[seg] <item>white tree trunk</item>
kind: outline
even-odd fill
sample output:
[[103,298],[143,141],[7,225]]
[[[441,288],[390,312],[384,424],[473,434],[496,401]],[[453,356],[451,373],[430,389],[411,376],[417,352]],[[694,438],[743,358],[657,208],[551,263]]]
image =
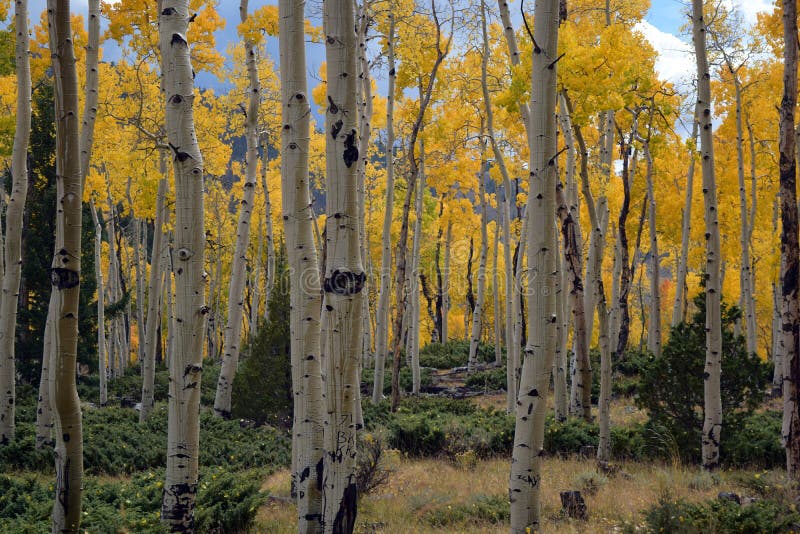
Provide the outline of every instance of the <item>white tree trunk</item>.
[[162,509],[162,520],[169,529],[188,531],[193,530],[195,501],[198,479],[200,386],[202,370],[202,331],[207,308],[204,303],[205,292],[203,274],[205,233],[204,228],[204,198],[203,161],[194,131],[194,86],[187,32],[190,14],[188,0],[163,0],[159,21],[160,46],[166,103],[165,122],[169,141],[174,150],[173,165],[175,180],[175,260],[174,271],[176,290],[174,351],[170,363],[166,480],[164,486]]
[[268,156],[268,145],[266,135],[260,136],[262,151],[262,163],[261,178],[265,201],[265,210],[264,214],[266,245],[267,249],[267,258],[264,311],[264,319],[268,320],[268,314],[269,302],[272,296],[275,277],[275,266],[276,256],[273,225],[272,218],[272,207],[269,187],[267,180]]
[[78,532],[81,515],[83,460],[82,427],[80,405],[76,387],[76,372],[80,278],[82,196],[81,149],[79,141],[78,106],[78,82],[73,49],[69,2],[65,0],[48,0],[48,7],[52,62],[55,84],[56,138],[57,197],[55,250],[51,272],[55,318],[53,322],[54,360],[50,369],[50,394],[54,409],[54,422],[56,473],[56,497],[53,512],[53,532]]
[[443,343],[447,343],[449,339],[448,317],[451,303],[449,291],[450,283],[450,265],[452,237],[452,221],[448,221],[447,228],[445,234],[445,241],[443,267],[442,280],[442,326],[441,339]]
[[658,358],[661,354],[661,307],[660,284],[660,267],[656,219],[656,201],[654,196],[653,173],[653,163],[648,141],[644,145],[644,151],[646,162],[646,179],[648,195],[648,219],[650,238],[651,270],[650,283],[651,298],[650,315],[650,322],[648,330],[648,350]]
[[[563,247],[558,256],[559,275],[557,281],[556,293],[557,305],[558,329],[555,357],[553,367],[554,401],[555,417],[556,421],[565,421],[568,415],[567,354],[569,326],[569,320],[567,298],[567,285],[565,251]],[[558,243],[559,232],[556,227],[555,243]]]
[[308,169],[308,155],[310,131],[310,106],[307,96],[304,25],[304,0],[281,0],[279,4],[282,109],[281,152],[282,206],[289,266],[292,272],[290,293],[291,307],[290,322],[292,373],[294,404],[293,451],[292,478],[297,497],[298,530],[302,533],[322,532],[323,526],[322,505],[323,465],[323,387],[320,355],[320,315],[322,302],[317,251],[314,240]]
[[[248,91],[249,97],[245,121],[247,151],[246,156],[246,173],[243,196],[240,207],[235,248],[228,297],[228,311],[223,344],[224,350],[214,403],[215,414],[226,419],[230,417],[232,388],[239,357],[244,304],[244,289],[246,278],[247,253],[250,239],[250,223],[257,182],[258,152],[258,113],[260,98],[260,86],[256,61],[256,48],[251,41],[245,40],[245,54],[250,87]],[[243,24],[247,19],[248,0],[240,0],[240,16]]]
[[328,0],[324,5],[323,25],[326,36],[326,57],[328,66],[327,99],[329,103],[325,114],[327,195],[326,242],[326,259],[324,285],[323,328],[324,335],[327,418],[324,433],[325,453],[324,457],[323,524],[325,533],[351,533],[354,529],[357,511],[356,460],[356,406],[361,347],[362,311],[366,278],[360,254],[357,162],[359,158],[358,148],[357,116],[347,111],[356,109],[357,84],[355,17],[354,0]]
[[686,292],[686,280],[688,272],[688,254],[691,231],[691,213],[695,164],[696,143],[698,132],[699,122],[698,109],[696,105],[693,120],[691,142],[693,146],[688,150],[689,167],[688,165],[684,208],[682,215],[681,250],[677,270],[676,285],[671,324],[674,327],[685,319],[683,312],[687,298]]
[[477,353],[481,335],[485,298],[486,274],[486,267],[488,252],[488,241],[487,228],[488,224],[487,207],[485,196],[485,184],[487,168],[483,154],[485,150],[485,142],[481,147],[481,164],[478,176],[478,192],[481,214],[481,240],[478,273],[478,283],[476,303],[472,318],[472,324],[470,340],[470,349],[468,363],[468,372],[474,372],[477,362]]
[[420,334],[420,293],[419,284],[420,248],[423,237],[422,232],[423,204],[426,177],[424,167],[424,144],[420,141],[420,167],[415,200],[415,219],[412,244],[411,267],[407,279],[410,319],[408,323],[408,334],[407,355],[409,359],[412,373],[412,394],[418,395],[420,391],[421,373],[419,362]]
[[30,72],[27,0],[18,0],[15,4],[15,25],[16,35],[15,58],[17,82],[16,118],[11,167],[12,179],[12,189],[6,213],[6,231],[4,247],[2,281],[2,295],[0,299],[0,388],[2,392],[0,399],[0,446],[15,439],[15,347],[18,301],[21,272],[21,243],[23,220],[28,184],[27,154],[31,127],[31,77]]
[[391,283],[392,278],[391,227],[393,218],[394,190],[394,98],[396,78],[395,55],[395,19],[391,0],[388,8],[389,10],[389,33],[387,37],[388,87],[387,93],[386,116],[386,187],[382,236],[382,248],[379,297],[376,315],[374,382],[372,400],[378,403],[383,397],[383,389],[385,362],[388,354]]
[[95,229],[95,270],[98,300],[97,304],[98,346],[99,401],[100,406],[105,406],[107,402],[107,388],[108,366],[106,352],[105,324],[104,311],[105,304],[104,299],[104,289],[102,269],[102,227],[98,217],[96,208],[93,200],[90,200],[90,207]]
[[165,215],[165,202],[167,191],[167,179],[162,177],[158,184],[153,244],[151,254],[151,263],[148,285],[148,306],[146,320],[144,345],[145,355],[142,361],[142,371],[143,381],[139,421],[143,422],[148,418],[154,407],[154,392],[155,362],[158,338],[162,289],[161,285],[162,277],[160,268],[163,254],[162,245],[163,227]]
[[538,37],[533,56],[533,82],[531,92],[531,114],[529,142],[531,156],[530,167],[529,226],[528,244],[529,252],[530,287],[528,292],[529,332],[523,365],[516,414],[515,434],[510,477],[511,529],[514,534],[541,529],[541,473],[542,457],[540,453],[543,441],[546,404],[556,340],[557,314],[554,287],[558,270],[556,262],[557,251],[554,228],[556,181],[556,130],[555,119],[556,97],[556,64],[558,56],[558,0],[537,0],[535,4],[534,34]]
[[706,249],[706,358],[704,372],[704,420],[702,440],[702,461],[704,469],[715,469],[719,463],[719,446],[722,427],[722,407],[720,389],[722,346],[721,317],[720,235],[719,231],[711,114],[711,106],[710,73],[707,60],[705,23],[703,15],[703,0],[693,0],[692,7],[693,38],[697,65],[699,120],[705,213]]
[[126,188],[126,198],[128,202],[130,216],[133,229],[133,239],[132,246],[134,254],[134,270],[136,282],[136,313],[138,337],[137,350],[137,358],[142,366],[145,358],[145,350],[143,340],[145,336],[144,302],[145,298],[144,282],[145,274],[142,265],[142,260],[140,250],[144,250],[141,243],[142,239],[142,222],[136,218],[132,197],[130,191],[132,179],[129,176]]

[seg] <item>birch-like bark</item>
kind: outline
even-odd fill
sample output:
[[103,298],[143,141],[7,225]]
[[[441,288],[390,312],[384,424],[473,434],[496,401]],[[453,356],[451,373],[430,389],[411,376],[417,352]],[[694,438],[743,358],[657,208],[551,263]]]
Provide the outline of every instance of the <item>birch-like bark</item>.
[[653,162],[648,140],[644,145],[644,152],[646,163],[646,179],[648,195],[648,216],[650,236],[651,272],[650,280],[651,288],[650,324],[648,331],[648,349],[657,359],[661,354],[661,322],[660,267],[656,220],[656,203],[654,195],[653,172]]
[[307,95],[304,17],[305,2],[301,0],[281,0],[279,4],[280,64],[282,85],[281,174],[282,207],[288,260],[292,272],[290,292],[291,307],[290,322],[292,374],[294,403],[293,448],[292,478],[297,497],[298,530],[302,533],[322,533],[323,439],[323,387],[320,354],[320,318],[322,299],[317,251],[314,240],[308,165],[310,134],[310,106]]
[[[594,313],[595,301],[592,296],[597,290],[597,280],[603,253],[608,223],[608,205],[606,197],[602,196],[595,202],[589,182],[588,159],[588,150],[580,127],[573,124],[573,128],[580,158],[579,172],[582,192],[585,199],[592,229],[586,268],[586,283],[591,285],[590,291],[584,292],[584,322],[586,336],[582,339],[577,336],[575,345],[577,370],[573,374],[573,380],[578,393],[572,397],[571,410],[573,415],[582,417],[587,421],[591,421],[591,365],[589,357],[589,345],[591,337],[590,320]],[[566,94],[562,93],[564,107],[571,116],[571,104]],[[581,341],[586,344],[581,347]]]
[[502,351],[503,341],[502,322],[499,285],[499,270],[498,266],[499,250],[500,225],[498,221],[495,221],[495,230],[493,250],[493,268],[492,272],[493,304],[494,333],[495,365],[499,367],[502,366],[503,360]]
[[408,324],[408,340],[406,353],[410,360],[410,365],[412,373],[412,394],[418,395],[420,391],[421,373],[419,361],[420,337],[420,304],[419,273],[421,240],[423,239],[422,231],[423,203],[426,177],[424,166],[424,143],[420,140],[420,168],[415,201],[415,219],[413,233],[411,259],[412,268],[407,279],[410,317]]
[[145,356],[142,362],[142,372],[143,380],[140,412],[139,417],[140,423],[144,422],[152,412],[154,407],[154,392],[155,362],[158,339],[158,327],[160,320],[159,310],[161,306],[162,282],[161,264],[163,253],[162,239],[165,214],[165,200],[167,192],[167,179],[163,177],[159,181],[157,192],[156,211],[153,242],[151,254],[151,263],[148,285],[148,306],[146,320],[144,344]]
[[448,318],[451,305],[450,296],[450,265],[451,255],[452,233],[452,221],[448,219],[447,228],[445,234],[445,240],[443,266],[442,281],[441,289],[442,293],[442,304],[441,339],[442,343],[446,343],[449,339],[449,335]]
[[15,5],[15,28],[16,34],[15,57],[17,84],[16,117],[11,167],[12,189],[6,212],[6,227],[2,279],[2,295],[0,299],[0,391],[0,446],[15,439],[15,347],[18,301],[22,262],[21,242],[24,211],[28,186],[27,154],[31,127],[31,76],[30,71],[27,0],[16,0]]
[[389,33],[387,37],[388,84],[386,110],[386,187],[382,236],[382,247],[379,296],[376,317],[374,378],[372,398],[373,402],[378,403],[383,397],[383,388],[385,363],[388,352],[389,316],[392,270],[391,235],[391,228],[393,216],[394,194],[394,98],[396,79],[395,54],[395,19],[391,0],[388,7],[389,13]]
[[262,134],[259,138],[261,147],[261,179],[264,196],[265,209],[264,216],[265,234],[267,254],[266,277],[265,275],[264,319],[268,321],[268,314],[269,304],[273,291],[275,276],[276,251],[275,250],[271,196],[267,178],[268,160],[268,142],[266,134]]
[[395,298],[395,314],[393,328],[394,335],[392,352],[393,358],[392,389],[391,405],[392,411],[396,410],[399,404],[400,396],[399,373],[400,369],[400,349],[402,345],[403,319],[405,312],[405,296],[402,287],[406,274],[406,261],[411,193],[415,187],[419,171],[419,163],[415,152],[418,137],[422,128],[422,124],[435,84],[439,68],[449,50],[450,42],[442,43],[441,25],[436,15],[435,3],[432,4],[436,30],[435,45],[437,54],[428,77],[428,81],[419,104],[419,108],[408,138],[408,149],[407,158],[409,166],[407,184],[408,191],[404,201],[400,231],[397,247],[395,277],[396,285]]
[[[558,201],[559,206],[567,209],[558,212],[563,227],[569,221],[568,233],[564,235],[564,250],[566,267],[569,272],[569,299],[573,322],[573,340],[572,363],[570,370],[571,380],[569,398],[569,411],[572,415],[583,416],[583,400],[582,375],[579,369],[588,360],[589,342],[586,327],[585,295],[583,273],[583,242],[580,225],[580,207],[575,174],[576,168],[576,150],[572,124],[566,99],[563,93],[559,96],[559,115],[560,129],[564,138],[564,143],[567,150],[567,162],[565,171],[566,195],[563,201]],[[590,213],[594,206],[590,201]],[[562,234],[566,230],[562,227]]]
[[359,158],[356,108],[357,104],[357,55],[354,0],[328,0],[324,5],[323,25],[326,38],[326,56],[328,67],[327,99],[328,105],[325,116],[327,193],[326,212],[326,259],[324,283],[323,332],[327,415],[324,430],[323,530],[327,533],[352,533],[355,526],[358,492],[355,479],[357,422],[356,407],[363,324],[362,317],[366,278],[361,258],[359,220],[357,163]]
[[515,433],[510,480],[511,529],[514,534],[537,531],[541,528],[541,472],[546,402],[556,342],[557,315],[555,295],[553,290],[558,272],[554,226],[556,181],[556,67],[558,56],[559,1],[555,0],[537,0],[535,4],[534,33],[537,37],[533,52],[530,133],[529,137],[530,155],[529,233],[528,237],[530,284],[528,295],[529,330],[516,413]]
[[93,200],[90,200],[90,207],[95,229],[95,271],[98,300],[97,304],[98,346],[99,401],[100,406],[105,406],[107,402],[107,389],[108,367],[106,351],[105,323],[104,312],[105,303],[104,300],[104,287],[102,269],[102,227],[98,217],[96,208]]
[[[569,323],[566,286],[567,282],[566,274],[565,249],[561,248],[558,254],[558,266],[559,274],[557,280],[558,285],[556,289],[558,328],[558,332],[553,370],[554,398],[554,414],[556,421],[564,422],[568,416],[568,409],[567,360],[567,346]],[[559,231],[556,227],[555,243],[559,242]],[[560,206],[557,193],[556,204]],[[557,187],[561,187],[560,180]]]
[[159,37],[166,104],[165,121],[169,142],[174,153],[173,166],[175,181],[175,257],[174,272],[176,288],[174,352],[170,362],[166,480],[164,486],[161,517],[166,526],[174,531],[191,531],[194,527],[194,511],[198,479],[200,386],[202,370],[202,346],[204,318],[208,309],[204,303],[205,292],[203,276],[204,254],[204,198],[203,161],[195,134],[193,109],[194,97],[193,73],[187,35],[190,13],[188,0],[163,0],[159,21]]
[[76,387],[76,372],[80,278],[82,196],[81,151],[79,136],[78,82],[73,47],[69,0],[48,0],[48,19],[52,42],[51,54],[55,87],[57,202],[55,249],[51,271],[51,278],[55,313],[53,322],[54,360],[50,369],[50,394],[54,409],[56,481],[52,532],[78,532],[80,527],[83,471],[83,442],[80,404]]
[[481,164],[478,179],[478,192],[481,214],[481,239],[479,263],[477,276],[478,282],[476,305],[472,317],[472,324],[470,340],[470,349],[468,363],[468,372],[474,372],[477,362],[477,352],[481,334],[485,300],[486,274],[486,267],[488,252],[488,236],[487,229],[488,225],[487,208],[485,196],[485,183],[487,171],[487,164],[485,160],[485,143],[481,143]]
[[684,313],[686,300],[686,280],[688,272],[688,260],[689,242],[691,234],[691,213],[696,155],[696,147],[699,123],[698,109],[695,105],[689,151],[687,151],[687,157],[689,161],[686,186],[684,207],[682,215],[681,248],[677,271],[671,326],[674,327],[685,319]]
[[136,282],[136,314],[138,335],[137,352],[137,358],[141,365],[144,365],[145,355],[145,347],[142,341],[146,335],[145,331],[144,306],[145,297],[144,282],[145,277],[140,250],[142,241],[141,230],[142,225],[140,220],[136,218],[133,201],[130,190],[132,180],[129,176],[126,188],[126,197],[130,212],[131,223],[133,226],[133,241],[132,246],[134,254],[134,270]]
[[[260,85],[256,61],[256,47],[252,41],[245,39],[245,55],[249,81],[247,113],[245,114],[246,146],[247,144],[244,191],[240,209],[228,297],[228,310],[223,343],[224,350],[214,403],[215,414],[226,419],[230,418],[232,386],[238,363],[240,349],[244,302],[244,289],[246,278],[247,253],[250,239],[251,216],[257,182],[258,152],[258,113],[260,98]],[[240,0],[240,16],[243,25],[247,19],[248,0]]]
[[797,0],[783,0],[784,53],[783,94],[780,109],[780,155],[779,159],[781,218],[782,227],[781,242],[781,330],[783,334],[784,379],[783,390],[784,397],[782,439],[787,455],[787,476],[794,482],[800,478],[800,400],[797,393],[800,388],[800,311],[798,307],[798,271],[800,267],[798,237],[798,215],[796,181],[797,170],[796,161],[795,110],[797,103],[797,57],[798,53],[797,32]]
[[719,446],[722,427],[722,408],[720,388],[722,345],[721,320],[720,231],[719,233],[711,109],[710,71],[708,66],[706,42],[706,24],[704,18],[702,0],[692,0],[692,19],[693,37],[697,67],[698,98],[704,199],[706,244],[706,358],[704,372],[704,421],[702,439],[702,464],[705,469],[715,469],[719,463]]
[[520,341],[514,338],[514,299],[518,298],[514,291],[517,285],[513,283],[514,277],[514,266],[511,256],[511,204],[516,205],[516,198],[512,198],[511,180],[503,153],[495,135],[494,126],[494,112],[489,92],[488,75],[489,51],[489,36],[486,18],[486,3],[481,0],[481,32],[483,36],[483,48],[481,58],[481,88],[483,92],[483,100],[486,113],[486,132],[492,145],[492,151],[503,178],[503,204],[500,208],[503,233],[503,250],[505,289],[505,335],[506,357],[506,412],[511,413],[514,409],[514,404],[516,400],[516,391],[512,386],[514,379],[514,369],[513,362],[519,361]]

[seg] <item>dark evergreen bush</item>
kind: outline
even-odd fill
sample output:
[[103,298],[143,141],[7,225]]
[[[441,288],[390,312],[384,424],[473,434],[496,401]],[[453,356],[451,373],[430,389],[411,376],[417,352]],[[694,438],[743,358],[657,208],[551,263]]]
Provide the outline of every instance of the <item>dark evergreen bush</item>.
[[252,420],[259,424],[268,424],[282,428],[288,428],[292,425],[293,409],[291,367],[291,354],[289,276],[284,250],[282,246],[276,260],[276,276],[274,289],[269,302],[269,321],[260,325],[257,336],[249,342],[242,352],[242,361],[234,379],[232,397],[232,417]]
[[[685,460],[695,461],[699,460],[704,406],[705,319],[704,296],[700,295],[694,299],[698,310],[690,323],[681,323],[671,329],[669,339],[663,348],[661,357],[650,359],[641,369],[641,385],[638,396],[638,404],[647,410],[653,427],[665,430],[674,441],[681,444],[680,451]],[[733,335],[732,326],[740,316],[739,309],[722,304],[722,321],[723,343],[721,389],[724,418],[728,421],[723,427],[723,434],[738,430],[730,423],[737,410],[752,411],[761,400],[763,391],[768,381],[768,368],[756,356],[747,354],[743,337]]]

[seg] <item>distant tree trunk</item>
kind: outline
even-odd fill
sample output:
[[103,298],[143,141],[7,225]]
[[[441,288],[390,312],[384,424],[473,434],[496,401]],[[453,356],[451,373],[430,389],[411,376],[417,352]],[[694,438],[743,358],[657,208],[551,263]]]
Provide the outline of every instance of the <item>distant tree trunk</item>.
[[488,85],[489,37],[486,16],[486,4],[482,0],[481,7],[481,22],[483,41],[482,57],[481,80],[486,118],[486,127],[496,161],[500,170],[503,181],[503,205],[499,208],[501,212],[501,220],[497,222],[502,225],[503,237],[505,296],[505,338],[507,369],[507,400],[506,407],[508,414],[513,411],[516,399],[516,391],[511,385],[514,374],[513,362],[519,361],[520,340],[514,339],[514,309],[513,302],[516,297],[514,291],[511,235],[510,231],[511,209],[512,203],[516,206],[516,198],[512,198],[510,178],[503,153],[500,148],[495,135],[494,126],[494,115]]
[[691,231],[691,212],[695,166],[695,158],[699,121],[698,109],[695,105],[692,127],[691,144],[688,153],[689,164],[687,173],[687,177],[684,208],[682,215],[681,248],[680,256],[677,268],[677,273],[675,289],[675,297],[672,314],[671,326],[675,326],[685,320],[684,311],[687,298],[686,293],[686,280],[688,272],[688,254]]
[[132,246],[134,254],[134,268],[136,283],[136,320],[138,337],[137,348],[137,359],[143,367],[145,358],[145,349],[143,341],[146,335],[145,333],[144,304],[145,300],[144,279],[145,275],[142,266],[142,260],[140,250],[142,247],[142,239],[141,232],[142,222],[136,218],[133,201],[130,190],[131,186],[132,178],[129,176],[126,187],[126,198],[128,203],[130,216],[133,227],[133,233]]
[[419,361],[420,340],[419,336],[420,322],[420,294],[419,283],[420,250],[422,234],[423,203],[426,177],[424,169],[424,160],[425,156],[424,145],[420,140],[420,168],[416,192],[415,207],[415,220],[413,232],[411,260],[412,268],[407,279],[408,295],[410,307],[410,319],[408,323],[408,341],[406,353],[409,360],[412,373],[412,393],[417,396],[420,391],[421,373]]
[[706,43],[706,24],[704,18],[702,0],[693,0],[692,27],[697,66],[699,119],[700,123],[701,154],[705,211],[706,255],[706,359],[704,373],[704,420],[702,440],[702,462],[704,469],[714,470],[719,465],[719,447],[722,428],[722,409],[720,389],[722,346],[721,319],[720,232],[719,233],[711,112],[710,72],[708,67]]
[[31,76],[30,72],[27,0],[18,0],[15,4],[15,22],[16,38],[15,59],[17,82],[16,118],[11,168],[12,179],[11,194],[7,208],[5,225],[6,229],[2,277],[2,295],[0,299],[0,387],[3,393],[0,397],[0,446],[15,439],[15,383],[16,379],[15,362],[15,347],[18,301],[22,262],[22,225],[28,187],[28,170],[27,165],[28,149],[31,126]]
[[648,215],[650,235],[650,249],[652,265],[651,278],[651,296],[650,325],[648,331],[648,350],[658,358],[661,354],[661,319],[660,312],[661,308],[660,287],[660,268],[656,221],[656,203],[654,195],[653,174],[653,163],[648,140],[644,145],[644,151],[646,162],[646,178],[648,194]]
[[478,287],[477,298],[473,312],[468,365],[468,372],[474,372],[477,362],[477,354],[480,341],[485,302],[486,274],[486,267],[488,252],[488,237],[487,228],[488,224],[487,207],[485,196],[485,183],[487,171],[487,165],[485,161],[485,143],[481,145],[481,164],[478,179],[478,194],[481,212],[481,239],[478,272]]
[[267,180],[267,172],[269,160],[268,155],[268,140],[266,134],[262,134],[259,138],[261,147],[261,179],[264,196],[265,208],[264,213],[265,233],[267,254],[267,258],[264,304],[264,319],[268,320],[268,312],[269,304],[273,291],[275,276],[275,249],[271,199],[269,187]]
[[55,250],[51,272],[54,306],[53,339],[56,344],[50,375],[50,394],[54,409],[55,458],[56,466],[56,497],[53,512],[53,532],[78,532],[80,527],[83,471],[83,442],[80,404],[76,387],[76,372],[80,278],[82,195],[81,157],[79,138],[78,81],[73,47],[69,0],[48,0],[48,19],[52,44],[51,53],[55,83],[56,149],[57,195]]
[[[329,104],[325,115],[327,193],[326,206],[326,255],[323,310],[323,337],[327,414],[324,436],[325,449],[323,499],[324,519],[323,526],[326,533],[352,533],[356,522],[358,491],[355,478],[356,460],[356,406],[362,342],[362,317],[366,278],[361,257],[357,164],[359,157],[358,146],[357,115],[346,111],[356,109],[357,93],[357,53],[355,23],[355,2],[351,0],[328,0],[324,5],[323,25],[326,36],[326,56],[328,67],[327,100]],[[341,224],[340,219],[351,223]]]
[[98,217],[96,208],[93,200],[90,200],[90,207],[95,229],[95,272],[98,300],[97,304],[98,348],[99,399],[99,404],[104,407],[107,403],[107,386],[108,368],[106,350],[105,325],[104,310],[105,305],[104,298],[104,290],[102,268],[102,227]]
[[[565,274],[566,263],[565,259],[564,248],[558,254],[558,270],[557,285],[554,289],[556,293],[558,329],[555,357],[553,367],[554,401],[555,417],[556,421],[565,421],[568,416],[567,353],[567,346],[569,323],[566,286],[567,278]],[[557,227],[553,229],[556,233],[555,242],[558,243],[559,232]],[[556,197],[556,205],[560,206],[558,191]],[[557,187],[561,188],[560,180]]]
[[492,282],[493,302],[495,365],[502,366],[503,361],[502,352],[503,341],[502,340],[502,325],[499,284],[499,270],[498,266],[499,248],[500,224],[495,220],[495,230],[493,250],[493,268],[492,272],[493,278]]
[[383,397],[383,388],[385,363],[388,352],[389,318],[392,270],[391,233],[394,205],[394,145],[395,141],[394,132],[394,98],[396,78],[394,46],[395,32],[395,20],[391,0],[388,7],[389,25],[389,32],[387,39],[388,85],[386,111],[386,133],[387,137],[386,152],[386,185],[382,239],[382,248],[379,297],[376,315],[376,329],[374,377],[372,400],[377,404]]
[[784,401],[782,439],[787,455],[787,473],[790,480],[797,481],[800,476],[800,400],[798,396],[800,388],[800,311],[798,307],[798,272],[800,268],[798,237],[798,217],[796,179],[797,170],[796,165],[795,110],[797,102],[797,57],[798,53],[797,32],[797,0],[784,0],[783,5],[784,53],[783,94],[780,110],[780,195],[782,228],[781,241],[781,304],[784,369]]
[[148,305],[144,340],[145,356],[142,362],[142,373],[143,379],[141,403],[139,418],[140,424],[148,418],[154,407],[154,386],[156,351],[160,340],[158,336],[158,325],[160,321],[160,300],[162,292],[161,284],[162,276],[160,268],[162,261],[162,245],[163,227],[165,215],[165,202],[167,191],[167,179],[163,176],[159,181],[157,193],[156,209],[148,286]]
[[556,154],[556,66],[558,58],[558,0],[537,0],[535,4],[534,33],[538,38],[533,50],[530,133],[529,137],[530,157],[529,233],[528,238],[530,281],[531,289],[528,293],[529,331],[517,403],[514,445],[512,456],[510,484],[511,530],[515,534],[537,531],[541,528],[541,471],[546,405],[556,340],[557,315],[555,294],[545,289],[554,287],[554,281],[558,274],[554,224],[557,171],[555,164]]
[[403,319],[405,311],[405,296],[402,287],[406,274],[406,263],[410,202],[411,193],[414,189],[419,171],[416,150],[417,140],[422,127],[422,123],[432,94],[438,70],[449,49],[450,41],[444,44],[443,48],[441,28],[437,18],[435,44],[437,55],[429,73],[427,85],[419,104],[419,108],[409,134],[407,159],[409,164],[407,184],[407,194],[404,203],[399,237],[397,247],[395,276],[396,284],[396,301],[394,322],[392,391],[391,404],[392,411],[396,411],[400,398],[399,376],[400,366],[400,350],[403,340]]
[[[569,296],[573,319],[573,363],[570,370],[571,382],[569,407],[571,415],[584,416],[583,410],[585,370],[583,368],[589,360],[589,341],[586,325],[585,295],[583,275],[583,242],[580,230],[580,210],[575,173],[575,141],[567,102],[563,92],[560,96],[560,107],[561,111],[559,115],[561,130],[567,150],[567,165],[565,171],[567,193],[565,198],[557,199],[564,243],[564,253],[570,280]],[[590,211],[594,209],[593,201],[586,200]],[[582,165],[587,163],[582,158]]]
[[[572,400],[580,402],[573,405],[573,415],[580,416],[587,421],[591,421],[591,393],[592,373],[589,355],[589,343],[591,339],[590,318],[594,314],[595,302],[594,296],[597,290],[597,280],[602,258],[608,224],[608,204],[605,196],[601,196],[596,203],[592,195],[589,182],[588,159],[588,150],[581,130],[578,126],[573,124],[573,128],[578,145],[580,157],[580,167],[581,187],[586,203],[592,229],[586,269],[586,282],[591,285],[591,289],[584,294],[584,305],[586,332],[586,348],[579,346],[580,338],[576,343],[576,360],[578,368],[577,372],[573,374],[573,380],[577,381],[576,388],[580,394],[575,396]],[[565,93],[564,100],[567,109],[571,112],[571,104]]]
[[[254,203],[257,180],[258,154],[258,112],[260,100],[260,86],[256,58],[256,48],[253,42],[245,39],[245,52],[249,83],[247,112],[245,113],[246,145],[246,173],[243,196],[240,207],[235,248],[228,297],[228,311],[225,329],[224,350],[215,396],[214,411],[216,415],[226,419],[230,417],[233,380],[237,369],[242,335],[241,333],[244,305],[244,289],[246,278],[247,252],[249,247],[252,208]],[[247,21],[248,0],[240,0],[240,17],[243,24]]]
[[441,287],[442,297],[441,342],[446,344],[449,339],[448,317],[451,303],[450,296],[450,264],[451,254],[452,232],[452,221],[448,220],[445,236],[444,259],[443,264],[444,264]]
[[175,259],[174,272],[176,288],[174,352],[170,361],[166,479],[164,486],[161,518],[167,527],[176,531],[191,531],[194,527],[194,512],[198,478],[199,440],[199,413],[202,366],[202,331],[207,308],[204,303],[205,292],[203,274],[205,233],[204,226],[204,198],[203,161],[195,134],[193,117],[194,87],[189,46],[186,39],[190,13],[188,0],[163,0],[159,20],[160,48],[166,101],[165,122],[169,141],[174,152],[173,165],[175,180]]

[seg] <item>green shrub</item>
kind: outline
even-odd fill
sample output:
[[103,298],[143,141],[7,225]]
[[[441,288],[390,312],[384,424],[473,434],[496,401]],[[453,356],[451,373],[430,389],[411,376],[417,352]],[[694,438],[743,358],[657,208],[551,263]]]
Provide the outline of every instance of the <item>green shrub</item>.
[[[451,369],[455,367],[462,367],[467,365],[469,357],[469,349],[470,345],[469,341],[461,340],[452,340],[443,344],[439,343],[430,343],[420,350],[420,365],[424,367],[430,367],[438,369]],[[494,345],[483,343],[479,343],[477,353],[477,358],[479,362],[495,362]]]
[[291,309],[289,295],[288,271],[284,253],[278,255],[276,266],[278,275],[275,286],[278,290],[272,293],[269,303],[269,321],[260,325],[257,336],[251,340],[242,352],[242,361],[234,379],[232,395],[232,417],[252,420],[259,424],[269,423],[274,426],[285,428],[291,427],[293,414],[291,366],[291,340],[289,318]]
[[478,371],[466,377],[465,385],[472,388],[482,388],[486,390],[506,390],[506,370],[498,368],[484,371]]
[[222,533],[244,533],[252,526],[259,508],[266,500],[267,494],[259,490],[263,480],[263,473],[256,471],[230,473],[225,467],[221,466],[202,476],[198,490],[196,520],[196,528],[197,532]]
[[714,499],[702,503],[694,504],[662,498],[645,512],[645,532],[656,533],[697,534],[701,533],[738,534],[765,533],[778,533],[792,530],[800,519],[800,514],[792,510],[788,505],[771,500],[761,500],[742,506],[731,500],[725,499]]
[[578,453],[582,446],[596,446],[598,441],[599,432],[597,424],[592,423],[588,423],[581,419],[573,418],[563,422],[559,422],[555,420],[552,414],[548,414],[545,424],[544,442],[543,449],[550,454],[559,454]]
[[[704,299],[702,295],[694,299],[699,310],[690,323],[682,323],[672,328],[669,339],[663,348],[661,357],[650,360],[641,368],[641,385],[638,396],[638,404],[646,409],[653,425],[665,429],[676,442],[682,444],[681,451],[684,460],[697,461],[700,457],[704,386],[705,338],[705,320]],[[747,354],[743,338],[732,334],[732,326],[741,315],[738,308],[726,306],[723,302],[722,309],[723,346],[721,386],[723,413],[728,421],[724,422],[723,433],[732,426],[730,417],[737,410],[751,411],[760,402],[763,390],[768,380],[767,369],[756,356]]]
[[726,420],[730,423],[723,428],[720,451],[722,461],[738,467],[747,466],[765,468],[784,467],[786,459],[786,453],[780,442],[782,422],[782,412],[774,410],[768,410],[763,412],[756,412],[749,414],[734,414]]
[[493,496],[482,494],[476,494],[468,502],[443,506],[443,504],[425,512],[423,520],[432,526],[439,527],[447,527],[459,524],[470,523],[482,524],[487,523],[495,524],[505,522],[510,519],[510,506],[506,496]]

